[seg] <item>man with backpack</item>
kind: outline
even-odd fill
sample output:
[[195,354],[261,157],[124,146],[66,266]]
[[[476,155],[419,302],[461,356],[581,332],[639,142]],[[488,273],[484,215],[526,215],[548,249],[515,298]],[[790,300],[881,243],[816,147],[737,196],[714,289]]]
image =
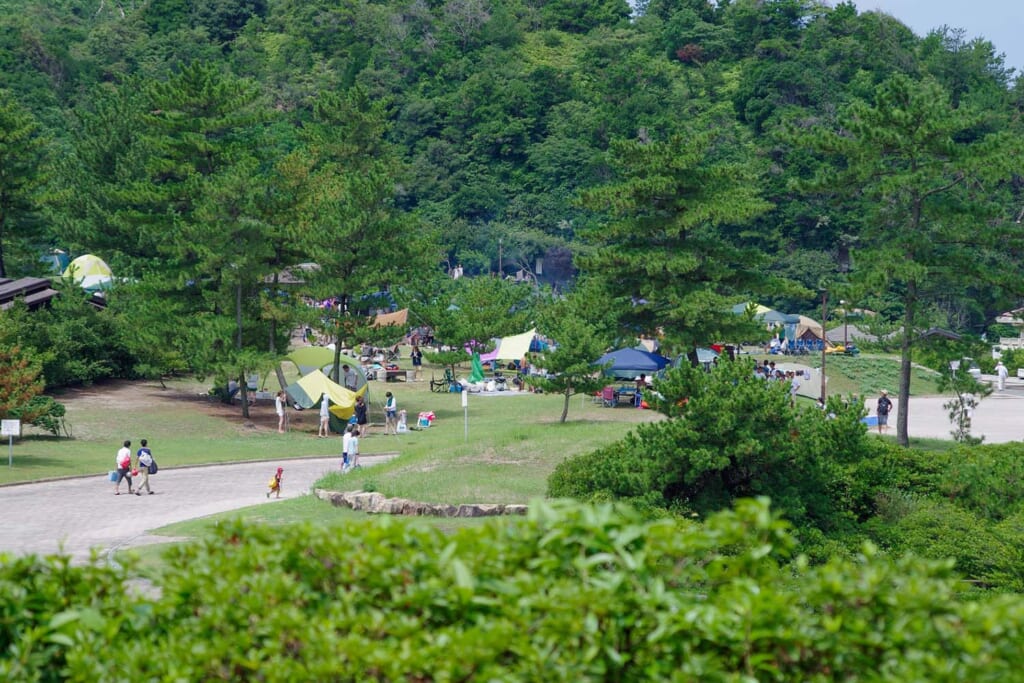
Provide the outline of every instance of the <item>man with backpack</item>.
[[156,463],[148,446],[147,439],[142,439],[140,443],[140,447],[137,452],[138,471],[142,482],[135,487],[135,495],[140,496],[142,488],[145,488],[150,496],[154,493],[150,488],[149,479],[150,474],[156,473]]

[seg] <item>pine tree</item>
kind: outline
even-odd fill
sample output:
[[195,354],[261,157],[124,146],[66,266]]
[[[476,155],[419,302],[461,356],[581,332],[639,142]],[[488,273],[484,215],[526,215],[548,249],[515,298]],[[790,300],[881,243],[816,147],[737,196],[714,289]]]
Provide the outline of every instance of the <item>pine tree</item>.
[[855,261],[853,278],[896,293],[903,303],[903,321],[897,442],[905,446],[909,444],[908,423],[913,346],[920,340],[922,306],[962,286],[995,283],[1022,293],[1019,279],[1007,281],[1008,268],[990,267],[994,263],[1017,262],[1024,253],[1024,236],[1007,214],[1008,205],[999,202],[1001,185],[1010,179],[1022,152],[1021,141],[1006,133],[985,133],[986,114],[951,105],[949,93],[934,80],[915,81],[898,74],[877,87],[873,103],[855,102],[840,119],[838,127],[797,136],[797,141],[833,158],[808,187],[856,203],[865,213],[860,242],[863,246]]
[[620,177],[616,181],[583,193],[583,203],[592,210],[605,212],[612,218],[587,234],[597,249],[578,260],[584,272],[604,283],[613,298],[606,304],[621,312],[622,324],[634,334],[663,335],[669,343],[693,351],[698,346],[729,337],[744,321],[728,312],[734,303],[767,286],[768,280],[760,268],[764,257],[755,250],[743,247],[729,238],[723,227],[744,224],[770,207],[760,196],[753,166],[744,158],[744,148],[728,137],[729,129],[712,128],[672,136],[666,141],[619,141],[612,145],[612,162]]
[[11,93],[0,89],[0,278],[7,277],[8,270],[5,246],[8,250],[13,241],[32,236],[38,219],[37,210],[38,194],[45,180],[45,142],[38,125],[30,114],[20,106]]

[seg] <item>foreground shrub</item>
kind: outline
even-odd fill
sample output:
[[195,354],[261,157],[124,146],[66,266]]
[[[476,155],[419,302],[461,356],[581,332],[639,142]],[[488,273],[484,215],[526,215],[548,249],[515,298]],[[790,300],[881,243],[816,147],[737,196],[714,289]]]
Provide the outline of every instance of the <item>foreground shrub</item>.
[[704,516],[731,506],[739,498],[766,496],[799,529],[811,527],[826,532],[847,530],[854,523],[864,496],[848,473],[864,460],[881,456],[886,448],[867,436],[859,402],[831,401],[827,411],[792,408],[787,382],[768,382],[755,376],[750,361],[723,362],[710,372],[686,366],[672,370],[655,386],[663,398],[655,404],[669,419],[636,427],[636,431],[619,442],[593,454],[578,456],[558,465],[549,479],[549,496],[570,495],[584,500],[609,495]]
[[286,529],[224,524],[209,541],[173,549],[168,570],[152,589],[119,593],[123,573],[94,567],[71,568],[57,559],[0,562],[0,590],[4,590],[0,673],[5,680],[330,681],[822,681],[845,680],[1011,681],[1020,679],[1024,602],[1012,595],[960,604],[948,563],[878,558],[869,547],[856,560],[832,560],[816,569],[788,561],[793,540],[763,502],[741,501],[736,511],[713,516],[705,525],[644,520],[635,513],[610,507],[533,503],[528,519],[445,533],[388,519],[326,530],[305,526]]
[[937,490],[949,499],[989,520],[998,521],[1021,511],[1024,503],[1024,444],[1017,442],[1004,444],[957,448],[942,459],[945,465],[937,483]]

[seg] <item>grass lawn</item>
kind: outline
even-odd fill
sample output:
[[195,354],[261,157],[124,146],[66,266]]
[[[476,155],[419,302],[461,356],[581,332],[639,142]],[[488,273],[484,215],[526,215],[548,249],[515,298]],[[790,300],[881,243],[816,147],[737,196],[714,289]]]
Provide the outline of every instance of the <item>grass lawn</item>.
[[[623,435],[634,424],[660,417],[653,412],[626,408],[606,409],[581,396],[573,397],[567,424],[559,424],[562,396],[533,394],[470,397],[468,440],[465,432],[460,395],[431,393],[429,387],[430,368],[424,367],[424,381],[405,383],[372,382],[370,394],[371,435],[360,442],[363,454],[401,451],[399,462],[367,470],[361,485],[397,495],[419,494],[431,502],[457,498],[479,501],[521,502],[543,493],[547,473],[566,456],[598,447]],[[0,484],[76,475],[99,475],[111,469],[116,451],[124,439],[131,439],[135,450],[140,438],[147,438],[163,468],[209,463],[289,457],[336,455],[338,444],[333,440],[316,439],[317,410],[290,411],[291,431],[278,435],[273,403],[262,402],[252,408],[250,421],[241,418],[241,408],[209,401],[201,395],[208,386],[190,380],[169,382],[166,390],[155,382],[112,382],[64,392],[56,398],[67,406],[71,439],[31,433],[13,444],[14,467],[0,467]],[[431,428],[398,436],[383,436],[383,398],[386,390],[394,391],[400,408],[407,410],[411,427],[420,411],[432,411],[438,416]]]
[[[875,396],[883,387],[895,394],[899,384],[900,361],[898,356],[862,353],[856,356],[848,356],[837,354],[827,354],[826,359],[827,390],[830,395],[846,395]],[[939,394],[937,382],[940,373],[923,367],[914,366],[911,375],[911,396]],[[782,363],[800,363],[816,369],[821,366],[821,353],[806,356],[752,355],[755,360],[772,360]]]

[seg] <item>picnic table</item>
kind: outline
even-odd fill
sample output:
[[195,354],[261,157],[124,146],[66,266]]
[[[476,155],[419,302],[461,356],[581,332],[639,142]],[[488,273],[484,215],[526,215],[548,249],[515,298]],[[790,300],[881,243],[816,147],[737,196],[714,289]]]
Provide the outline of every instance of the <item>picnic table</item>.
[[636,397],[636,388],[632,386],[623,386],[615,389],[615,398],[617,403],[621,404],[634,405]]

